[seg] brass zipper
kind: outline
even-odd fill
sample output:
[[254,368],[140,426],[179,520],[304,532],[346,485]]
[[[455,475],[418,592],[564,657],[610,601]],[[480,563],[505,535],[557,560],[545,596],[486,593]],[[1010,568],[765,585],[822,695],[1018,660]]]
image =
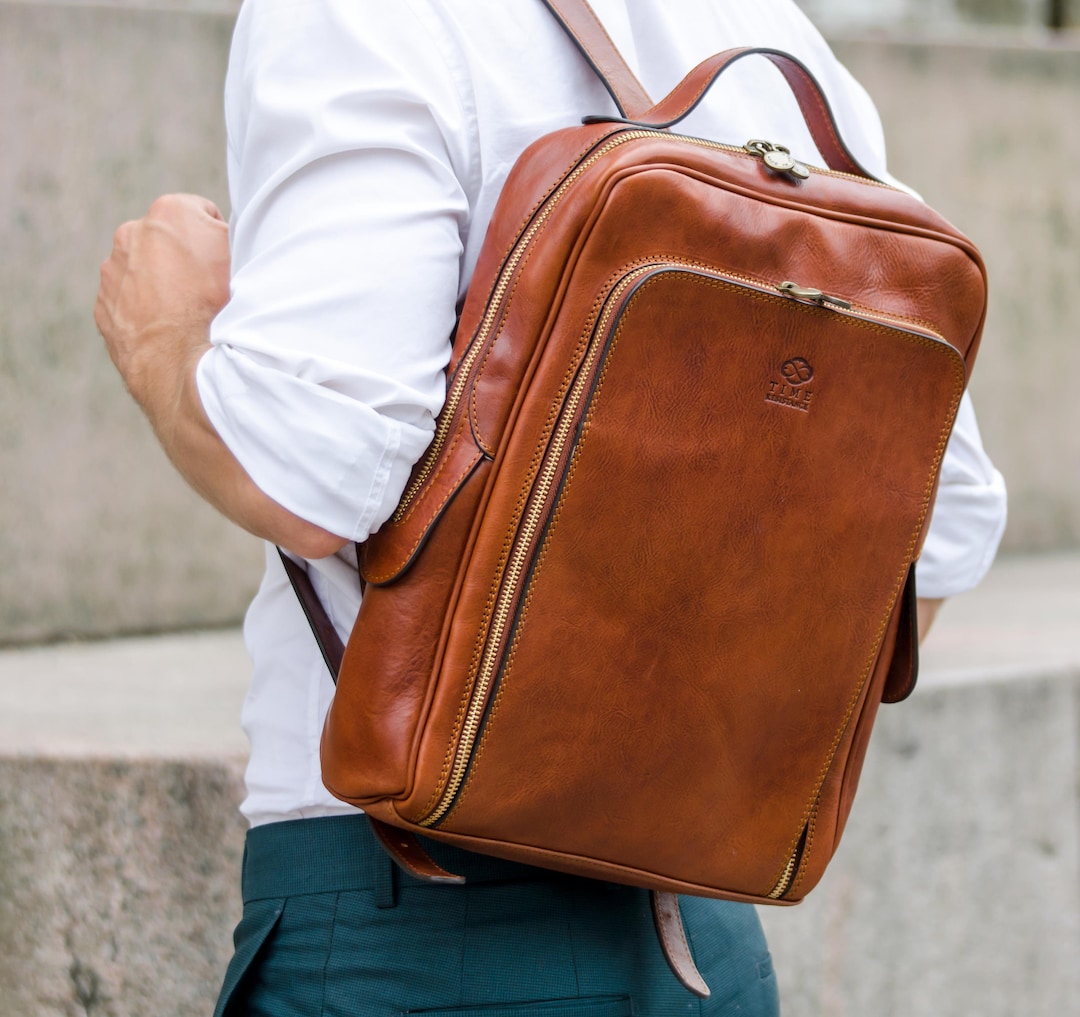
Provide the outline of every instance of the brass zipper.
[[[793,285],[785,282],[771,288],[765,287],[766,292],[778,293],[796,301],[806,303],[839,313],[843,316],[883,325],[895,330],[930,338],[955,349],[945,337],[927,323],[875,310],[860,304],[813,290],[819,297],[804,299],[801,292],[793,292]],[[794,287],[796,291],[809,289],[801,287]]]
[[803,163],[793,157],[786,146],[760,139],[751,139],[743,146],[743,150],[753,156],[763,159],[766,166],[776,173],[785,175],[794,180],[806,180],[813,173],[844,178],[892,190],[898,190],[894,186],[875,178]]
[[470,701],[447,784],[434,810],[418,824],[429,828],[445,817],[455,799],[464,779],[491,685],[497,672],[503,638],[516,596],[518,584],[529,558],[529,551],[543,515],[543,510],[556,477],[566,443],[576,423],[576,410],[592,377],[592,369],[602,344],[602,339],[622,293],[643,275],[656,270],[657,264],[650,264],[634,271],[622,279],[610,293],[574,382],[568,394],[544,459],[516,537],[502,582],[502,589],[497,600]]
[[817,804],[815,803],[796,845],[779,880],[772,890],[766,895],[768,899],[778,900],[787,892],[791,885],[802,860],[809,842],[810,832],[816,820]]
[[[541,525],[550,492],[559,474],[566,444],[577,423],[577,411],[583,395],[593,376],[593,369],[613,317],[622,305],[622,295],[646,275],[671,268],[690,270],[770,296],[783,298],[785,291],[758,280],[689,260],[666,259],[635,268],[616,284],[606,298],[599,318],[590,329],[592,336],[554,429],[522,517],[500,585],[466,715],[461,729],[448,780],[432,811],[417,822],[421,827],[431,827],[439,823],[450,811],[464,782],[491,688],[496,678],[502,655],[501,650],[514,605],[518,598],[518,586],[529,562],[536,534]],[[819,305],[843,316],[883,323],[899,331],[915,332],[909,325],[901,330],[885,316],[850,311],[839,305]],[[785,892],[796,869],[803,843],[801,839],[778,884],[768,896],[778,899]],[[919,333],[949,345],[945,339],[931,330],[920,328]]]
[[779,900],[787,890],[794,874],[799,852],[797,847],[789,859],[786,867],[780,879],[776,885],[767,895],[768,899]]

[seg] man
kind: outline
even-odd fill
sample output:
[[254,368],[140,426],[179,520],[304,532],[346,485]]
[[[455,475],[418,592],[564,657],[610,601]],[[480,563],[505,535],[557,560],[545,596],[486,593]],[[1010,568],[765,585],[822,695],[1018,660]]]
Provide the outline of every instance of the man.
[[[171,195],[118,231],[94,313],[111,356],[178,469],[201,494],[240,526],[308,561],[312,582],[344,637],[361,599],[351,542],[363,540],[389,516],[430,437],[444,394],[448,340],[498,193],[513,162],[529,141],[611,105],[604,88],[538,0],[247,0],[237,24],[226,91],[232,219],[229,228],[209,201]],[[244,873],[245,914],[217,1013],[395,1013],[414,1010],[662,1014],[681,1010],[694,1001],[664,967],[642,892],[448,851],[441,856],[470,879],[465,888],[425,887],[391,870],[355,810],[331,797],[320,783],[318,741],[333,687],[271,545],[266,575],[244,627],[256,672],[242,718],[252,746],[243,811],[252,824]],[[763,45],[790,51],[822,81],[849,147],[872,173],[885,174],[881,128],[872,104],[790,0],[737,4],[705,0],[594,0],[597,13],[652,96],[661,97],[702,57],[734,45]],[[982,451],[971,407],[965,400],[942,472],[934,520],[919,569],[924,629],[939,599],[974,585],[990,564],[1004,524],[1004,486]],[[687,927],[697,962],[714,991],[703,1012],[773,1014],[778,1006],[771,964],[753,910],[741,904],[687,900]],[[733,69],[681,130],[726,141],[775,137],[808,161],[820,161],[785,85],[772,68],[748,59]]]

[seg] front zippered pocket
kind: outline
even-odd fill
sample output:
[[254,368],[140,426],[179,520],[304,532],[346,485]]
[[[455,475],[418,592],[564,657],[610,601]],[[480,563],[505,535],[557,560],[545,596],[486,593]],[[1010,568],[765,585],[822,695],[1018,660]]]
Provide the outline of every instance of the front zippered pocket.
[[470,702],[454,755],[448,783],[434,810],[420,821],[423,826],[436,826],[449,812],[465,778],[470,756],[478,736],[486,705],[490,700],[502,657],[501,650],[512,636],[511,625],[512,607],[518,599],[545,522],[558,495],[559,481],[565,474],[565,467],[573,448],[572,438],[588,407],[588,393],[602,367],[605,342],[610,339],[611,323],[621,305],[621,297],[633,288],[636,282],[656,271],[659,266],[649,265],[633,270],[615,286],[604,305],[551,435],[517,531],[492,615]]
[[[477,747],[483,737],[517,631],[521,608],[571,467],[599,380],[627,309],[651,283],[673,275],[693,277],[706,285],[726,288],[735,298],[768,305],[767,314],[787,329],[787,321],[807,314],[835,316],[837,320],[896,334],[901,339],[942,347],[958,357],[941,337],[928,330],[858,306],[850,310],[838,305],[821,306],[803,295],[809,290],[768,282],[721,271],[699,263],[666,261],[633,268],[612,287],[584,345],[584,354],[545,444],[521,514],[514,522],[509,551],[494,594],[468,702],[462,711],[444,786],[420,822],[423,826],[436,827],[451,814],[468,780]],[[782,362],[775,381],[764,379],[761,398],[777,407],[809,413],[812,401],[796,375],[784,381]]]

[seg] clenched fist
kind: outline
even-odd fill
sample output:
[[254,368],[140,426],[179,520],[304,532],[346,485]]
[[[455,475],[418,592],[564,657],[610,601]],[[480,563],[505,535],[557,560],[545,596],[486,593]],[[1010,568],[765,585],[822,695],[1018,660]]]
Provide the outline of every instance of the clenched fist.
[[188,375],[195,361],[207,347],[209,324],[228,299],[230,259],[227,227],[214,203],[202,197],[180,194],[157,198],[143,218],[122,224],[116,231],[112,253],[101,267],[101,282],[94,310],[95,321],[107,345],[110,356],[135,399],[152,417],[151,404]]

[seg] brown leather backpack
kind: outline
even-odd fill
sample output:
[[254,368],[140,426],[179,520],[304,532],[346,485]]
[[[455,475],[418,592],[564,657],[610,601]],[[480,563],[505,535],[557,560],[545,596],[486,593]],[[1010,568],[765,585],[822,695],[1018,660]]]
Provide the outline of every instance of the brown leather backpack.
[[[844,828],[879,701],[904,698],[915,681],[914,572],[947,440],[979,339],[985,308],[985,271],[975,246],[922,202],[869,176],[845,148],[818,84],[797,60],[774,50],[732,50],[702,62],[663,102],[653,106],[584,3],[546,1],[605,80],[621,112],[543,137],[524,153],[504,186],[461,317],[437,433],[393,517],[359,549],[364,594],[322,740],[326,787],[380,822],[476,851],[654,890],[669,957],[685,968],[686,947],[669,928],[677,892],[764,903],[796,903],[818,882]],[[775,139],[732,146],[670,133],[725,68],[751,54],[773,61],[792,87],[827,169],[805,167]],[[322,620],[324,650],[336,667],[333,630]],[[694,971],[682,971],[696,993],[709,992]],[[406,854],[416,846],[381,829]]]

